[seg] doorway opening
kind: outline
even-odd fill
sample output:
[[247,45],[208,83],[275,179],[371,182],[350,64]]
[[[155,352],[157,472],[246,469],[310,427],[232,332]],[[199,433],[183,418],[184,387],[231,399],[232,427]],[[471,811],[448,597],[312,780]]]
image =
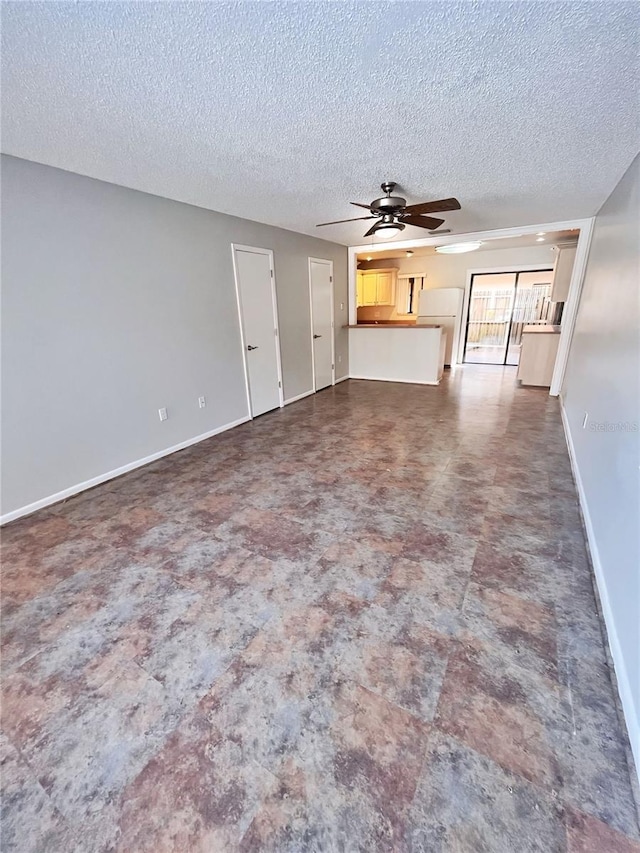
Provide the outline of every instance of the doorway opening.
[[523,326],[559,322],[556,306],[550,299],[553,281],[553,268],[545,268],[541,270],[492,273],[477,273],[472,275],[469,293],[463,363],[510,365],[517,366],[519,363]]

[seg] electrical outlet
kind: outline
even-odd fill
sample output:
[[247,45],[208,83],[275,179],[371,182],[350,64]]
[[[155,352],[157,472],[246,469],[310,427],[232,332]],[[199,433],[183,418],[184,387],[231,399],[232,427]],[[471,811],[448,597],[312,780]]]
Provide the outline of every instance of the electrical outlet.
[[586,429],[588,420],[588,414],[589,413],[585,412],[583,422],[582,428],[585,429]]
[[340,354],[338,357],[338,363],[341,363],[342,359]]
[[203,395],[198,398],[198,404],[201,409],[206,407],[206,399]]
[[342,301],[340,304],[340,309],[341,311],[344,310],[344,304]]
[[167,410],[167,409],[163,407],[158,410],[159,417],[160,421],[166,421],[168,417]]

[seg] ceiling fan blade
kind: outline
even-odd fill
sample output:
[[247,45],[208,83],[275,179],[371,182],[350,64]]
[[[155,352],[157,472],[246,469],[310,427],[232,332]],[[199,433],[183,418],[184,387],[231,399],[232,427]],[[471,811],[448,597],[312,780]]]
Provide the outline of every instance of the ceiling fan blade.
[[317,224],[316,227],[321,227],[327,225],[339,224],[347,222],[365,220],[374,219],[378,217],[372,216],[366,217],[359,217],[351,219],[342,220],[323,223]]
[[423,228],[430,230],[434,230],[444,223],[445,220],[432,217],[402,214],[399,220],[406,224]]
[[357,206],[365,209],[370,210],[371,206],[370,204],[364,204],[360,203],[350,202],[351,205]]
[[460,203],[456,198],[445,199],[420,203],[408,206],[404,209],[406,213],[417,214],[423,214],[435,212],[439,212],[462,209]]
[[378,223],[376,223],[362,236],[366,237],[370,236],[375,233],[377,226]]

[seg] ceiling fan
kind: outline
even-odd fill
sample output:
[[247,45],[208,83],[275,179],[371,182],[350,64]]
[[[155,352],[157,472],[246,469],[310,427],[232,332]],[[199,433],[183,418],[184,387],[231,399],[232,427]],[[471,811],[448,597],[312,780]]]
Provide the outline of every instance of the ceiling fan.
[[[351,202],[350,204],[370,210],[371,216],[321,223],[315,227],[320,227],[354,221],[375,219],[379,220],[364,234],[364,237],[375,235],[384,238],[389,238],[402,232],[407,225],[417,226],[434,232],[445,220],[425,215],[432,213],[460,209],[461,205],[456,198],[451,198],[434,201],[428,201],[407,206],[406,199],[392,195],[397,183],[388,181],[381,184],[381,188],[386,195],[373,201],[369,204]],[[439,233],[447,233],[444,229]]]

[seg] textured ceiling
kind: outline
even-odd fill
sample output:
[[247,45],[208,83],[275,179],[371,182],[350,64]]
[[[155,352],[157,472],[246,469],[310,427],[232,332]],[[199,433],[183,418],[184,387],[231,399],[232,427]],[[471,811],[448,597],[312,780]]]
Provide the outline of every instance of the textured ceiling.
[[[358,214],[348,201],[370,202],[383,179],[397,180],[410,201],[457,195],[464,209],[446,215],[447,226],[458,232],[584,217],[595,213],[635,155],[639,137],[637,96],[639,4],[633,2],[439,2],[240,2],[106,2],[6,2],[2,4],[3,151],[133,188],[348,244],[360,244],[367,222],[315,229],[315,223]],[[403,237],[417,237],[422,231],[408,227]]]

